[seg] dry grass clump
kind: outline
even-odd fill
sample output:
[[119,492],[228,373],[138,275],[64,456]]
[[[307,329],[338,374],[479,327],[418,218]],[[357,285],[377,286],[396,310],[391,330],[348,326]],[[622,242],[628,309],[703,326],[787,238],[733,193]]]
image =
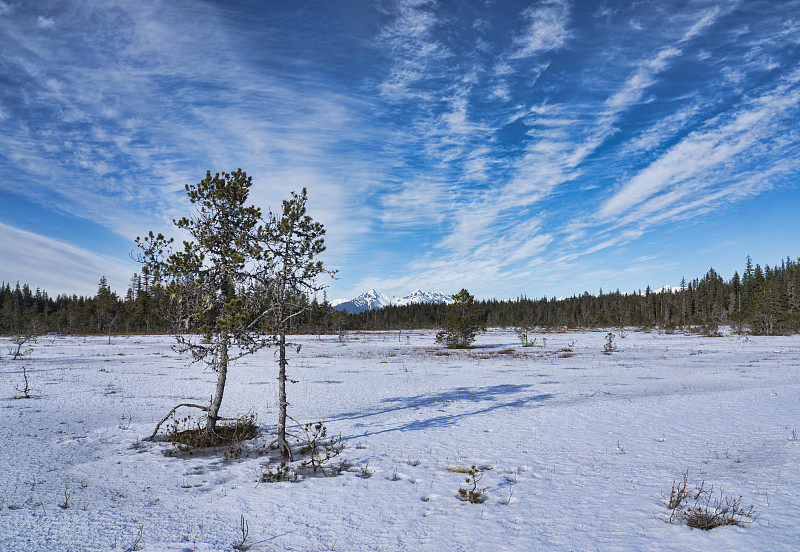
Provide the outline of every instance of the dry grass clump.
[[673,481],[671,492],[666,504],[671,511],[669,519],[670,523],[685,523],[690,527],[705,530],[710,530],[717,527],[733,525],[742,526],[752,523],[755,513],[752,505],[747,508],[742,507],[742,497],[725,497],[721,491],[716,498],[713,487],[706,491],[704,481],[690,489],[687,470],[683,475],[682,481]]
[[193,426],[190,416],[180,420],[174,420],[172,424],[168,426],[165,440],[180,445],[193,448],[201,448],[225,446],[230,447],[240,442],[250,440],[256,437],[258,430],[254,415],[248,415],[237,419],[230,423],[221,423],[216,426],[213,432],[206,432],[206,428],[197,423]]
[[444,467],[445,470],[452,473],[458,473],[465,474],[469,473],[469,472],[471,468],[469,467],[460,466],[456,465],[449,465]]

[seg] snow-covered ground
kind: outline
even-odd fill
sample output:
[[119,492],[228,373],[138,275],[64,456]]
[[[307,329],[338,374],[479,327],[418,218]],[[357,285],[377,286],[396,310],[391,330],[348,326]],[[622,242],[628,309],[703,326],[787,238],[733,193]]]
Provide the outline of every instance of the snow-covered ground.
[[[800,337],[720,337],[615,331],[617,352],[603,354],[606,332],[536,333],[536,347],[521,348],[513,333],[497,330],[480,336],[476,350],[450,351],[433,346],[433,332],[351,334],[343,344],[334,336],[296,338],[304,347],[291,359],[290,415],[302,422],[322,421],[348,444],[342,455],[353,466],[339,477],[306,477],[297,482],[259,483],[261,472],[275,466],[273,457],[250,454],[229,461],[221,451],[213,455],[168,456],[174,445],[144,440],[172,406],[184,401],[208,403],[216,375],[172,353],[170,337],[151,336],[105,337],[41,337],[25,359],[10,360],[7,338],[0,345],[0,551],[128,550],[141,530],[139,549],[149,551],[229,551],[240,541],[240,515],[248,521],[250,551],[475,550],[799,550],[800,541]],[[748,527],[725,526],[708,532],[668,523],[664,496],[687,469],[691,480],[753,505],[757,516]],[[277,384],[274,351],[267,349],[232,366],[223,406],[223,416],[257,413],[264,443],[275,429]],[[460,501],[457,492],[471,464],[487,469],[480,484],[489,493],[482,505]],[[27,369],[33,399],[19,399],[23,365]]]

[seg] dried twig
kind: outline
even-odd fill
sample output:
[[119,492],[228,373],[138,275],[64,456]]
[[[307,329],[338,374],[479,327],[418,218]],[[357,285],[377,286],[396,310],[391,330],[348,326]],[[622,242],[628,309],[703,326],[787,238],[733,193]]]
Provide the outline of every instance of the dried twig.
[[70,507],[69,500],[70,496],[69,489],[66,485],[65,487],[64,494],[64,502],[61,504],[59,504],[59,507],[63,509],[67,509]]
[[242,541],[237,545],[233,546],[234,550],[245,551],[251,547],[249,545],[245,545],[245,542],[249,533],[249,525],[243,514],[242,516],[241,514],[240,527],[242,535]]
[[15,385],[15,389],[19,392],[24,394],[20,396],[15,397],[19,399],[23,398],[26,399],[30,399],[30,392],[29,381],[27,377],[26,369],[23,365],[23,370],[24,386],[22,389],[18,386]]
[[140,550],[138,546],[138,545],[141,540],[143,532],[143,526],[140,526],[137,537],[136,538],[134,542],[127,548],[126,548],[124,552],[135,552],[139,550]]

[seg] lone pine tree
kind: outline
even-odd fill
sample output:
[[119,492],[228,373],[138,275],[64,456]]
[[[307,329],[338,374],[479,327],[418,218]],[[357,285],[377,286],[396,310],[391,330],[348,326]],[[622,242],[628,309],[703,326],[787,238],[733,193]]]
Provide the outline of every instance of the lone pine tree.
[[478,332],[485,332],[485,327],[484,323],[485,311],[474,307],[474,298],[466,289],[462,290],[453,296],[453,304],[447,305],[445,318],[442,324],[442,330],[436,334],[436,342],[444,344],[447,348],[470,348],[475,339]]

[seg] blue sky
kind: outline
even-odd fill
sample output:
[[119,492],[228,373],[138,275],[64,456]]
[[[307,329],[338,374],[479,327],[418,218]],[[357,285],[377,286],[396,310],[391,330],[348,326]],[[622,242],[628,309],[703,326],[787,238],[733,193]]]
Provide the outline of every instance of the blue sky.
[[171,220],[191,212],[183,186],[213,172],[242,168],[253,177],[252,203],[274,211],[293,189],[309,188],[309,213],[327,228],[325,263],[339,271],[327,297],[351,297],[370,288],[404,296],[415,288],[453,293],[464,286],[480,298],[534,297],[676,285],[713,267],[726,278],[742,268],[746,254],[762,265],[800,256],[800,1],[428,1],[424,0],[326,1],[0,1],[0,280],[25,282],[52,293],[94,294],[102,274],[121,295],[138,266],[129,258],[134,238],[150,229],[176,235]]

